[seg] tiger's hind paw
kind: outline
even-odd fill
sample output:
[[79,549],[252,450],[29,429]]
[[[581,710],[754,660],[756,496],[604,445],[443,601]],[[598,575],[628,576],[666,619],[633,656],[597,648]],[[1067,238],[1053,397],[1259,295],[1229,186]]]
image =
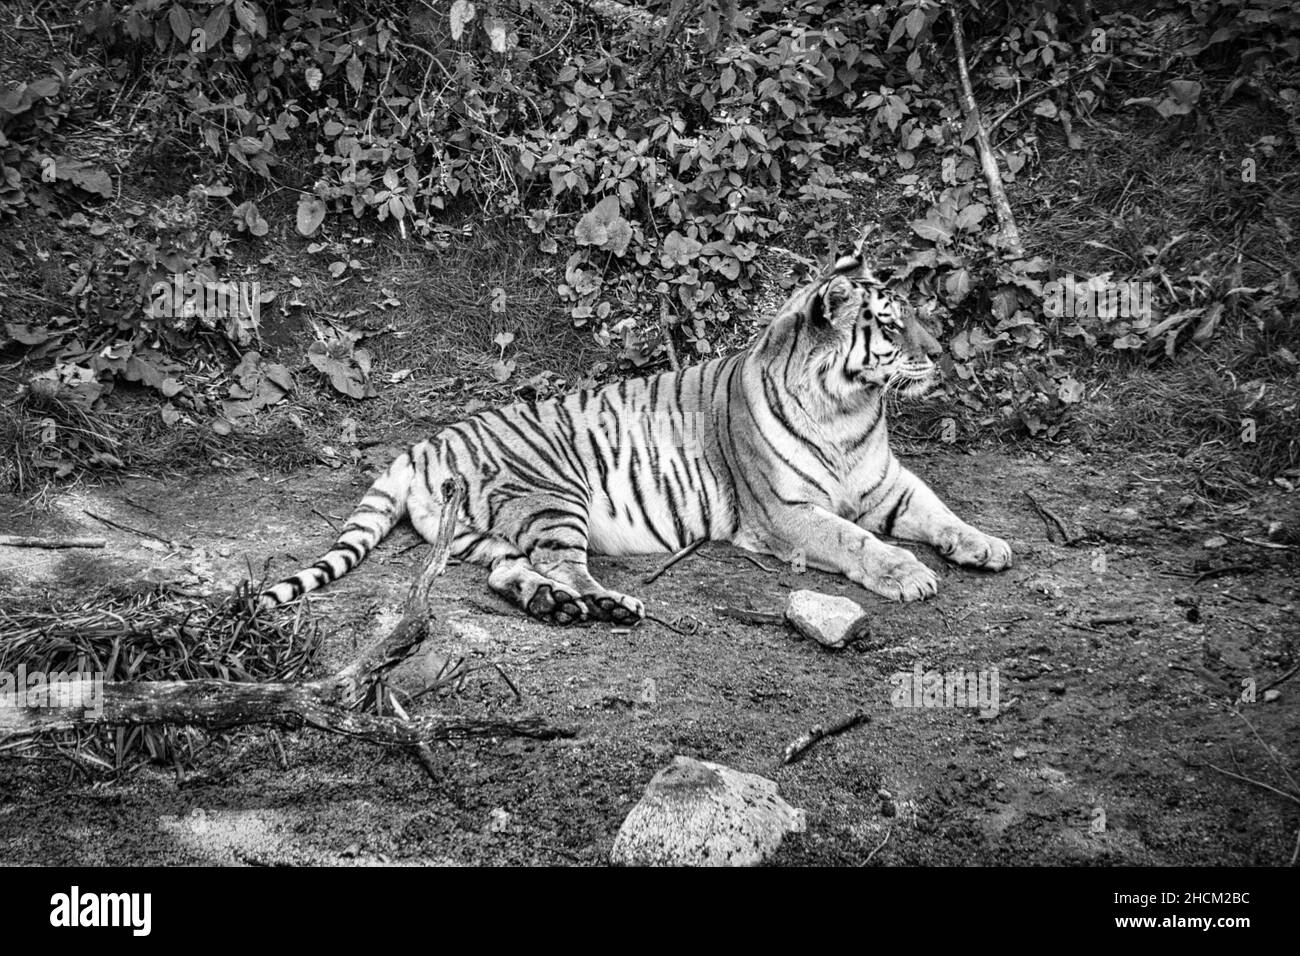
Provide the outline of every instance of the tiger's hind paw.
[[527,611],[531,616],[548,623],[559,625],[569,625],[582,622],[588,618],[587,606],[577,594],[558,585],[544,584],[538,586],[525,606]]
[[584,594],[581,599],[588,609],[588,615],[591,620],[607,621],[624,626],[632,626],[645,617],[645,606],[641,600],[615,591],[606,591],[598,594]]

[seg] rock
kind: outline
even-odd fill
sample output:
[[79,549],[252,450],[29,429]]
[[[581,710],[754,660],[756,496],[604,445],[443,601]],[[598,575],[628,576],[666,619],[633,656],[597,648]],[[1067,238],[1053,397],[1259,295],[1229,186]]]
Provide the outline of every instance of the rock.
[[1267,703],[1277,701],[1281,696],[1281,692],[1276,689],[1268,689],[1263,696],[1263,700]]
[[848,598],[823,594],[808,590],[796,590],[789,595],[785,612],[786,618],[801,634],[831,648],[840,648],[853,641],[868,636],[869,624],[862,607]]
[[709,762],[677,755],[671,764],[653,777],[640,801],[632,808],[616,836],[611,855],[613,864],[639,866],[751,866],[764,861],[776,850],[786,833],[804,831],[806,824],[805,812],[791,807],[778,796],[774,781]]
[[657,686],[654,679],[647,677],[642,681],[639,700],[642,705],[651,706],[657,704]]
[[1018,747],[1013,750],[1012,756],[1014,760],[1023,760],[1027,758],[1028,754],[1026,750]]
[[485,833],[495,834],[505,832],[509,827],[512,820],[512,815],[503,808],[499,807],[491,811],[489,820],[484,828]]
[[1207,549],[1216,549],[1225,546],[1228,542],[1225,537],[1218,535],[1214,535],[1204,540],[1202,546]]

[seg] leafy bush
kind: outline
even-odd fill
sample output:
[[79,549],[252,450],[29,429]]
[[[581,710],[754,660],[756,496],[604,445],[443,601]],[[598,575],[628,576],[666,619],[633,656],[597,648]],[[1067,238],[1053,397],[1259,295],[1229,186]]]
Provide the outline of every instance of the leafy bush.
[[[111,193],[107,173],[86,160],[58,154],[79,82],[107,95],[130,89],[144,106],[140,137],[170,151],[206,184],[156,211],[134,210],[96,246],[103,257],[74,282],[75,321],[7,327],[22,342],[71,341],[55,374],[90,395],[116,377],[139,380],[204,412],[170,355],[205,336],[247,347],[257,330],[238,314],[218,328],[198,314],[151,308],[150,289],[176,272],[211,286],[231,259],[231,243],[294,230],[334,257],[329,235],[339,219],[370,221],[405,238],[437,237],[450,221],[471,216],[517,220],[557,262],[558,289],[574,320],[639,366],[680,345],[707,356],[732,317],[747,310],[763,265],[784,244],[798,259],[830,252],[875,215],[861,205],[887,180],[913,205],[909,218],[887,224],[901,234],[893,280],[945,328],[951,381],[972,412],[1020,422],[1030,433],[1055,433],[1083,394],[1063,361],[1067,351],[1106,342],[1118,349],[1159,350],[1196,337],[1203,318],[1132,325],[1106,314],[1071,324],[1043,316],[1043,281],[1055,277],[1043,258],[1009,256],[989,204],[971,123],[960,109],[949,12],[935,0],[656,1],[640,7],[604,0],[444,0],[415,4],[386,0],[136,0],[81,4],[81,36],[99,64],[83,73],[38,77],[0,94],[0,216],[29,204],[51,210],[61,194]],[[1140,19],[1122,9],[1096,12],[1084,1],[983,2],[964,14],[976,95],[994,133],[1003,175],[1012,183],[1035,164],[1041,129],[1058,128],[1069,149],[1083,148],[1077,130],[1112,92],[1106,79],[1129,59],[1155,57],[1151,23],[1172,22],[1185,74],[1243,47],[1252,66],[1227,94],[1253,82],[1285,107],[1276,72],[1296,59],[1297,17],[1288,4],[1254,0],[1169,0]],[[353,398],[370,394],[367,357],[332,339],[315,347],[310,362]],[[1181,75],[1145,97],[1163,119],[1174,123],[1200,110],[1201,84]],[[354,267],[344,252],[330,266],[336,277]],[[203,228],[225,204],[225,228]],[[298,193],[286,211],[280,191]]]

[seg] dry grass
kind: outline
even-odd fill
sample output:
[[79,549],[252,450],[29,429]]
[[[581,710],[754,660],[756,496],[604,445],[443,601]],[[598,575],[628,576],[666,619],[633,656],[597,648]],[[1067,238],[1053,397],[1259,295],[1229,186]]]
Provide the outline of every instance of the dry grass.
[[1091,413],[1089,423],[1103,441],[1142,453],[1157,452],[1175,455],[1187,466],[1169,478],[1198,496],[1212,500],[1244,498],[1265,481],[1300,468],[1300,431],[1296,426],[1300,400],[1300,385],[1294,377],[1288,382],[1243,381],[1227,369],[1218,370],[1203,360],[1155,370],[1137,370],[1115,378]]

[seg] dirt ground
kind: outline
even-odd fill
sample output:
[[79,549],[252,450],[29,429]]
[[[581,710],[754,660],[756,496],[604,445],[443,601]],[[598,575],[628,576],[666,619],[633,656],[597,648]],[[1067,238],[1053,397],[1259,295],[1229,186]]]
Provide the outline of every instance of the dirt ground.
[[[999,576],[956,570],[922,547],[917,553],[941,574],[941,593],[924,604],[894,605],[834,576],[751,563],[729,546],[708,545],[646,587],[640,583],[662,558],[595,559],[597,577],[645,599],[652,613],[696,632],[685,637],[653,621],[621,634],[607,624],[560,630],[529,621],[489,593],[482,568],[453,566],[437,593],[452,634],[403,667],[400,680],[415,689],[448,652],[499,663],[524,694],[520,702],[491,668],[474,672],[460,692],[422,705],[461,712],[535,713],[578,730],[577,739],[554,742],[487,740],[436,748],[442,778],[434,784],[410,756],[312,732],[282,735],[283,761],[270,734],[249,730],[218,740],[180,782],[170,768],[148,767],[124,781],[91,781],[61,760],[7,759],[0,782],[0,862],[54,864],[601,864],[621,822],[653,774],[681,753],[776,779],[786,800],[808,811],[807,832],[787,838],[774,861],[787,864],[1284,864],[1292,855],[1300,819],[1295,803],[1212,769],[1212,765],[1286,789],[1287,782],[1264,746],[1292,765],[1300,743],[1300,681],[1263,691],[1297,662],[1297,551],[1250,545],[1268,519],[1296,522],[1295,496],[1273,489],[1214,517],[1179,517],[1159,473],[1132,474],[1123,456],[931,449],[908,457],[962,516],[1012,541],[1018,564]],[[287,476],[237,473],[171,483],[139,479],[62,492],[40,513],[0,499],[15,534],[77,530],[109,539],[103,551],[31,551],[0,547],[0,593],[78,596],[108,582],[141,579],[223,590],[269,557],[277,574],[313,559],[332,537],[319,512],[344,517],[369,480],[357,470],[318,467]],[[311,599],[327,631],[326,668],[391,624],[422,554],[404,525],[356,572]],[[795,587],[851,596],[873,615],[871,638],[836,653],[775,626],[751,626],[717,613],[720,605],[776,611]],[[921,670],[998,671],[998,711],[892,707],[890,675]],[[779,766],[783,746],[812,726],[860,710],[870,722],[818,744],[799,763]],[[1025,491],[1089,536],[1073,547],[1050,543]],[[89,520],[86,509],[178,542],[175,550]],[[1258,702],[1233,705],[1245,678],[1256,681]]]

